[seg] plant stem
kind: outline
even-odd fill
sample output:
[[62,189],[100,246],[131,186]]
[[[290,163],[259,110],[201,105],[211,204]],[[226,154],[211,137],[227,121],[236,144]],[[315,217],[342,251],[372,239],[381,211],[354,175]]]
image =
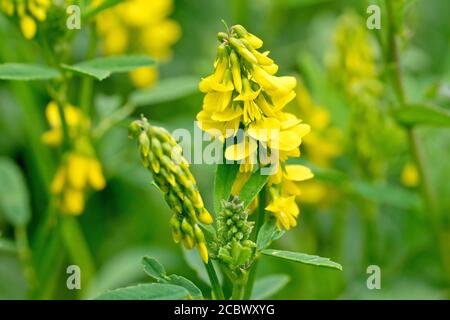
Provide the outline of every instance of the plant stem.
[[60,221],[61,225],[61,235],[63,239],[70,258],[72,262],[80,267],[82,275],[81,290],[84,290],[94,274],[95,270],[93,259],[84,235],[78,222],[75,217],[67,216],[63,216]]
[[[266,194],[266,190],[265,186],[264,186],[258,196],[259,197],[258,205],[259,203],[258,210],[258,214],[256,222],[255,232],[253,238],[256,243],[257,236],[264,222],[265,212]],[[258,261],[256,258],[249,272],[248,279],[245,288],[244,299],[250,299],[251,297],[254,284],[256,277],[256,273],[258,265]]]
[[[93,79],[90,77],[83,77],[81,85],[80,102],[80,107],[83,114],[88,118],[90,118],[90,112],[91,102],[93,90]],[[86,54],[86,60],[92,59],[95,55],[96,51],[96,37],[95,24],[90,22],[89,27],[89,39],[88,50]]]
[[26,226],[20,225],[15,228],[15,235],[17,248],[17,252],[23,267],[25,277],[29,286],[29,292],[32,292],[37,284],[37,279],[36,274],[33,263],[31,252],[29,245],[27,233]]
[[208,276],[210,280],[213,294],[213,299],[220,300],[225,300],[224,295],[221,287],[215,270],[211,260],[207,263],[204,263]]
[[242,300],[244,297],[245,290],[247,281],[247,275],[245,272],[240,278],[236,279],[237,280],[233,282],[233,287],[231,299],[234,300]]

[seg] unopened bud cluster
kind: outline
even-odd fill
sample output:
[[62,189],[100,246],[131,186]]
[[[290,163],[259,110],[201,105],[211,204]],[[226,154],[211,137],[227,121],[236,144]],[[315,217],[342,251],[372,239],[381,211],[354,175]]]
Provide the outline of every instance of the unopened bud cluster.
[[250,262],[255,250],[255,242],[248,240],[253,227],[253,222],[248,222],[248,211],[244,209],[244,205],[236,195],[231,201],[222,201],[222,211],[218,214],[217,221],[217,237],[215,245],[216,255],[218,259],[232,269],[239,267],[245,267]]
[[152,126],[148,122],[144,117],[143,119],[134,121],[130,126],[130,137],[137,139],[140,153],[144,166],[148,168],[153,175],[155,183],[164,194],[166,202],[175,213],[170,221],[173,239],[177,243],[182,242],[187,249],[193,249],[196,245],[204,262],[208,262],[208,253],[203,232],[197,223],[211,224],[213,220],[212,217],[205,207],[194,178],[189,169],[189,165],[182,155],[182,148],[177,144],[175,140],[164,128]]

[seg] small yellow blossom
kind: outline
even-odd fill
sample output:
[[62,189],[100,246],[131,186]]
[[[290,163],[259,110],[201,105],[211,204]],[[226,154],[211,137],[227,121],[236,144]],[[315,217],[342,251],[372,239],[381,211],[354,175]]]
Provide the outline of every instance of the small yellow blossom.
[[[61,163],[54,176],[51,186],[51,191],[57,198],[61,212],[65,214],[78,215],[83,212],[85,205],[85,194],[88,189],[99,190],[103,189],[106,183],[100,162],[96,159],[94,150],[86,133],[89,126],[89,122],[83,119],[78,108],[68,104],[63,109],[65,119],[72,148],[65,151]],[[53,101],[46,106],[46,116],[50,126],[50,129],[42,135],[43,142],[51,146],[58,146],[62,144],[63,138],[63,125],[59,107],[57,103]]]
[[415,164],[408,162],[403,168],[401,174],[401,181],[404,186],[409,187],[416,187],[418,186],[420,182],[420,178],[418,170]]

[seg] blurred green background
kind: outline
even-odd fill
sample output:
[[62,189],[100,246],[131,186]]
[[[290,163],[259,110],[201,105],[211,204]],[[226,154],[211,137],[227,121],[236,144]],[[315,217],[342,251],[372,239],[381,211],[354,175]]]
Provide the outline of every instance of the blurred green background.
[[[176,96],[177,87],[169,87],[173,97],[157,84],[152,90],[167,98],[146,99],[127,119],[120,122],[94,143],[107,180],[106,189],[89,194],[85,211],[78,219],[95,263],[95,275],[91,284],[80,293],[66,289],[66,267],[74,262],[63,247],[57,247],[60,262],[47,267],[49,287],[45,297],[62,299],[92,297],[104,290],[147,281],[140,264],[141,257],[146,254],[158,258],[170,273],[186,276],[205,288],[205,274],[198,274],[190,267],[180,246],[172,242],[168,223],[171,213],[158,190],[151,185],[151,176],[142,166],[134,143],[127,138],[127,124],[142,113],[152,122],[170,129],[183,128],[193,130],[193,121],[201,107],[203,95],[196,88],[198,81],[212,71],[218,43],[216,33],[224,29],[221,18],[231,25],[239,23],[264,40],[264,46],[280,67],[279,75],[296,75],[315,103],[327,110],[330,116],[329,126],[339,130],[341,138],[330,140],[339,145],[340,152],[325,164],[314,162],[311,149],[325,147],[311,142],[301,148],[304,161],[312,168],[324,196],[312,201],[299,199],[301,210],[298,227],[288,232],[274,247],[329,257],[343,265],[343,272],[288,263],[268,257],[262,258],[257,275],[287,274],[291,281],[273,297],[278,299],[447,299],[450,295],[450,274],[447,263],[450,252],[450,129],[423,124],[415,129],[420,142],[435,208],[431,209],[423,200],[420,184],[401,183],[405,164],[413,161],[405,130],[394,122],[390,109],[396,100],[388,75],[389,63],[385,63],[386,49],[382,46],[387,26],[384,1],[270,0],[175,0],[171,17],[181,26],[181,37],[173,47],[172,57],[159,66],[159,82],[176,78],[188,88]],[[45,188],[55,171],[58,161],[57,153],[40,142],[40,136],[47,128],[44,110],[49,98],[42,82],[0,82],[0,157],[11,159],[20,166],[29,195],[31,219],[26,228],[32,252],[37,231],[49,203],[49,195]],[[406,96],[410,102],[427,102],[435,104],[449,112],[450,106],[450,2],[444,0],[410,1],[398,1],[395,17],[398,23],[400,56]],[[353,115],[354,101],[344,94],[327,65],[327,55],[336,51],[334,39],[340,17],[351,14],[359,16],[364,28],[368,4],[379,4],[382,9],[381,30],[366,30],[369,41],[376,49],[377,78],[384,86],[383,93],[363,110],[375,110],[376,115],[368,114],[369,122]],[[0,213],[0,299],[21,299],[27,297],[27,285],[14,242],[15,231],[8,219]],[[0,14],[0,62],[33,62],[44,61],[32,42],[24,40],[16,25]],[[115,75],[102,83],[95,82],[93,121],[94,126],[115,109],[135,90],[127,76]],[[212,209],[212,189],[215,167],[211,165],[191,165],[207,207]],[[366,285],[368,265],[378,265],[381,269],[381,290],[369,290]],[[75,60],[86,50],[86,31],[82,28],[76,35],[72,49]],[[308,123],[305,110],[294,102],[289,107]],[[355,146],[361,133],[372,130],[364,147]],[[2,197],[14,197],[7,185],[0,181]],[[80,84],[76,79],[69,91],[72,98],[76,98]],[[357,158],[361,148],[370,150],[362,161]],[[376,164],[374,170],[368,169],[367,161]],[[381,124],[376,117],[384,118]]]

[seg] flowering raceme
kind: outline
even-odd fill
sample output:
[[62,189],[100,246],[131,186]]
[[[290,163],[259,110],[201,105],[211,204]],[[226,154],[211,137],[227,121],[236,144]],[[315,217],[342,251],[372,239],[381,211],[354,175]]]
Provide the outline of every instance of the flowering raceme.
[[21,30],[23,34],[26,39],[31,39],[35,37],[37,30],[37,21],[40,22],[45,21],[47,17],[47,12],[51,4],[51,0],[24,0],[20,1],[14,0],[0,0],[0,6],[1,10],[9,16],[17,16],[19,20]]
[[[78,215],[83,212],[85,204],[85,196],[88,189],[99,190],[103,189],[106,184],[102,171],[102,166],[95,156],[95,152],[85,131],[88,126],[88,121],[84,120],[79,110],[75,107],[67,104],[64,108],[65,120],[71,147],[69,150],[65,150],[62,159],[62,161],[53,179],[51,186],[51,192],[57,197],[59,206],[63,214]],[[54,102],[50,102],[47,106],[46,111],[46,115],[51,128],[42,135],[43,142],[51,146],[60,146],[63,140],[63,125],[58,105]]]
[[[127,0],[116,6],[105,11],[98,15],[97,22],[97,29],[100,35],[104,54],[109,55],[115,55],[127,52],[133,52],[144,53],[161,60],[169,58],[171,54],[171,46],[179,39],[181,32],[180,26],[173,20],[168,18],[173,9],[173,4],[172,0]],[[138,87],[149,87],[158,79],[158,73],[156,67],[145,67],[136,69],[130,73],[131,80]],[[97,1],[93,3],[96,5],[103,1]]]
[[171,135],[163,128],[152,126],[148,123],[147,119],[135,120],[130,126],[130,137],[137,139],[141,158],[145,167],[147,167],[152,174],[155,182],[158,187],[165,195],[165,199],[170,208],[175,212],[170,221],[173,239],[177,243],[182,242],[186,249],[198,248],[202,260],[206,263],[208,262],[208,252],[205,241],[204,235],[198,223],[202,223],[208,225],[213,222],[213,218],[204,206],[202,198],[197,187],[196,181],[189,169],[189,165],[182,155],[182,150]]
[[[285,163],[290,157],[299,157],[301,140],[310,130],[309,125],[305,124],[293,114],[283,111],[284,107],[295,98],[296,78],[288,76],[275,76],[279,68],[269,56],[269,52],[258,52],[264,42],[239,24],[231,28],[228,34],[222,32],[218,34],[219,44],[214,74],[202,79],[199,85],[200,90],[205,93],[202,110],[197,116],[199,127],[222,141],[239,140],[225,149],[225,159],[240,162],[240,172],[235,185],[242,186],[257,163],[261,166],[268,164],[267,159],[259,159],[259,164],[256,160],[257,155],[263,149],[266,154],[278,154],[273,175],[269,180],[270,192],[270,204],[265,208],[276,216],[278,227],[288,229],[296,225],[296,218],[300,212],[294,198],[300,193],[297,183],[313,177],[309,169],[301,165],[289,165]],[[242,129],[245,133],[241,138],[238,134],[238,129]],[[232,192],[239,193],[239,187],[234,187]]]

